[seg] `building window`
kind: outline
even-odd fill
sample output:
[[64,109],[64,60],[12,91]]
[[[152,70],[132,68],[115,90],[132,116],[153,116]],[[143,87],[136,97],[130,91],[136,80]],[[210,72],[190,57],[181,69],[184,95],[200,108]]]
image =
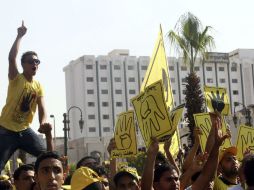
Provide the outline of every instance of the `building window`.
[[181,92],[185,95],[186,94],[186,90],[184,90]]
[[238,83],[238,79],[232,79],[232,83]]
[[224,78],[220,78],[222,79],[219,79],[220,84],[221,83],[225,83],[225,79]]
[[175,78],[170,78],[171,83],[175,83]]
[[128,82],[135,82],[135,78],[134,77],[130,77],[129,79],[128,77]]
[[128,70],[134,70],[134,66],[132,65],[128,65]]
[[183,71],[187,71],[187,67],[185,66],[181,66],[181,70]]
[[169,70],[171,71],[174,71],[174,66],[169,66]]
[[147,70],[147,66],[141,66],[141,70]]
[[195,67],[194,68],[195,71],[199,71],[200,69],[201,68],[197,66]]
[[95,115],[88,115],[88,119],[95,119]]
[[93,77],[87,77],[86,80],[88,82],[93,82]]
[[234,102],[234,107],[238,106],[239,104],[239,102]]
[[208,66],[206,67],[206,71],[212,71],[212,67]]
[[114,80],[116,82],[121,82],[121,78],[119,77],[115,77]]
[[238,71],[237,70],[237,67],[231,67],[231,71],[234,72]]
[[226,69],[223,67],[219,67],[219,71],[224,71]]
[[104,94],[108,94],[108,90],[105,89],[100,91],[102,92],[100,93]]
[[174,90],[171,91],[173,92],[171,93],[176,94],[176,91]]
[[120,65],[114,65],[114,70],[120,70],[121,69]]
[[109,115],[103,115],[103,119],[109,119]]
[[89,132],[96,132],[96,128],[94,127],[89,127]]
[[182,78],[182,83],[186,83],[187,82],[186,78]]
[[211,78],[207,78],[207,83],[213,83],[213,79]]
[[122,90],[121,89],[117,89],[116,91],[115,89],[115,94],[122,94]]
[[109,103],[107,102],[102,102],[102,106],[104,107],[108,107]]
[[103,127],[103,132],[110,132],[110,128],[108,127]]
[[107,65],[100,65],[100,69],[102,70],[106,70],[107,69]]
[[101,82],[107,82],[107,77],[101,77]]
[[116,102],[116,107],[122,107],[122,102]]
[[129,94],[135,94],[136,93],[135,90],[129,90]]
[[93,65],[86,65],[86,69],[88,70],[93,69]]
[[95,106],[95,102],[88,102],[88,107],[94,107]]
[[93,89],[89,89],[88,91],[87,89],[87,94],[94,94],[94,90]]
[[239,95],[238,90],[233,90],[233,95],[238,95],[238,93]]

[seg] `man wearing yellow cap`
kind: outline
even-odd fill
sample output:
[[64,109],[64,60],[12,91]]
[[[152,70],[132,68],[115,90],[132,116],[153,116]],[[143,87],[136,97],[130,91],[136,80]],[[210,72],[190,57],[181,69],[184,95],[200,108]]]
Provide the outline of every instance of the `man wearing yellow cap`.
[[97,173],[91,169],[87,167],[81,167],[75,171],[72,177],[71,182],[71,189],[74,190],[103,190],[103,178],[99,177]]
[[215,177],[214,186],[214,190],[227,190],[228,188],[238,184],[238,176],[239,164],[236,157],[237,152],[237,148],[232,146],[228,148],[220,150],[219,160],[218,171],[220,173],[219,175]]
[[114,177],[114,181],[116,189],[117,190],[123,190],[127,189],[132,190],[140,190],[141,188],[139,184],[139,177],[136,168],[133,168],[131,167],[126,166],[121,168],[120,169],[116,175]]

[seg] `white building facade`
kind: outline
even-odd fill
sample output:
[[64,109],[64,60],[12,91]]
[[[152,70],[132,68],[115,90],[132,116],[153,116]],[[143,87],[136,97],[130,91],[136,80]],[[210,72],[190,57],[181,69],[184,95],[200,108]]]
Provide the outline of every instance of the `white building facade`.
[[[91,138],[106,142],[112,137],[117,116],[121,112],[133,109],[129,99],[138,94],[147,68],[149,63],[149,56],[130,56],[128,50],[115,50],[104,56],[85,55],[71,62],[63,69],[65,73],[66,93],[66,100],[67,110],[72,106],[77,106],[81,108],[83,113],[84,123],[83,133],[80,133],[78,122],[80,118],[80,111],[74,109],[70,111],[70,139]],[[226,87],[229,94],[231,103],[231,111],[233,114],[235,102],[239,102],[247,106],[254,104],[254,50],[244,49],[238,49],[229,53],[210,53],[206,61],[197,60],[197,63],[194,68],[200,78],[202,90],[204,85]],[[189,67],[183,63],[182,58],[169,57],[168,59],[171,84],[174,97],[175,105],[179,105],[185,101],[185,78],[189,71]],[[243,109],[239,105],[236,110]]]

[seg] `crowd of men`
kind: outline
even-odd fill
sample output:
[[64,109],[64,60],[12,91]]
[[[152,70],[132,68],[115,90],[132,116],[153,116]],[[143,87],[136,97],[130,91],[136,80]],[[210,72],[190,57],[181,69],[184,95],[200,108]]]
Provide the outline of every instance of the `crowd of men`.
[[[22,165],[16,169],[13,175],[1,175],[0,180],[0,190],[58,190],[62,189],[83,190],[176,190],[205,190],[209,189],[220,190],[238,190],[245,189],[250,190],[254,189],[254,155],[247,149],[245,154],[243,160],[237,160],[237,147],[220,148],[227,137],[230,138],[230,133],[223,134],[221,128],[221,120],[220,116],[216,114],[212,116],[212,126],[207,140],[206,149],[203,153],[200,150],[199,137],[200,131],[195,130],[195,141],[190,150],[185,146],[184,158],[182,162],[176,162],[170,151],[170,147],[171,143],[170,139],[165,142],[164,147],[165,155],[159,151],[159,142],[155,137],[151,137],[151,143],[146,152],[146,156],[143,170],[138,173],[136,168],[125,165],[119,167],[120,162],[117,158],[111,159],[108,166],[103,165],[94,158],[90,156],[85,157],[76,163],[76,168],[74,172],[70,173],[66,164],[65,158],[59,156],[54,150],[51,132],[51,126],[46,120],[46,115],[43,89],[39,82],[33,79],[38,69],[40,62],[37,53],[30,51],[23,54],[21,58],[21,63],[23,70],[22,74],[18,72],[16,60],[21,39],[26,33],[26,28],[23,21],[22,26],[18,28],[18,34],[10,51],[9,56],[9,84],[6,104],[3,109],[0,118],[0,171],[2,171],[7,161],[10,157],[17,149],[21,149],[37,157],[35,163]],[[29,126],[35,113],[36,107],[38,107],[39,119],[40,126],[38,131],[46,136],[47,147],[44,146],[36,134]],[[108,146],[108,154],[117,147],[113,138]]]

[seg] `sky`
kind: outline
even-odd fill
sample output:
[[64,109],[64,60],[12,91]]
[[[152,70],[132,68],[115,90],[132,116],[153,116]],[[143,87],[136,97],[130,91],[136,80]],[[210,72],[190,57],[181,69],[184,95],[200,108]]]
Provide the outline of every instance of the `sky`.
[[[164,38],[167,55],[173,55],[170,45],[166,36],[168,31],[174,29],[176,23],[180,16],[186,12],[190,12],[197,16],[204,25],[212,26],[216,47],[213,51],[220,52],[229,52],[239,48],[254,49],[254,26],[252,26],[252,20],[254,17],[254,2],[251,0],[212,0],[179,0],[175,1],[169,0],[21,0],[0,1],[0,23],[1,27],[0,34],[0,110],[4,106],[6,98],[8,83],[8,54],[12,44],[17,34],[17,29],[21,24],[23,19],[27,29],[27,33],[22,40],[18,57],[17,58],[19,64],[21,54],[26,51],[33,50],[37,52],[41,62],[36,77],[44,87],[47,113],[49,122],[53,123],[53,119],[48,116],[52,113],[55,117],[56,129],[57,136],[63,136],[63,114],[66,110],[65,85],[65,79],[63,69],[72,60],[74,60],[84,55],[107,55],[112,49],[129,49],[132,56],[151,56],[159,30],[159,25],[161,24],[165,36]],[[31,126],[36,132],[39,126],[38,117],[35,117]],[[20,64],[19,65],[19,71],[22,72]]]

